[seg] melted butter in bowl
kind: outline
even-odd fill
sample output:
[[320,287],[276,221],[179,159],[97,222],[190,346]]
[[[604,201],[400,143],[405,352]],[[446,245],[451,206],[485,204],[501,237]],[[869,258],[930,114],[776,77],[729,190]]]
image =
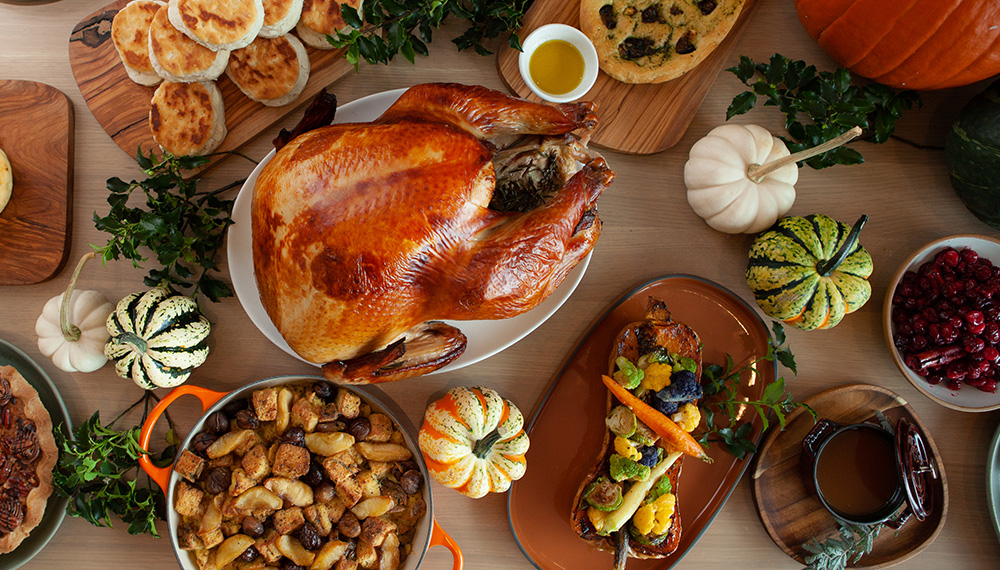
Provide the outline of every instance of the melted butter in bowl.
[[598,65],[596,50],[588,38],[576,28],[562,24],[549,24],[538,28],[528,35],[523,44],[523,50],[519,58],[519,69],[522,77],[533,93],[545,100],[559,103],[572,101],[583,97],[593,85],[597,77]]

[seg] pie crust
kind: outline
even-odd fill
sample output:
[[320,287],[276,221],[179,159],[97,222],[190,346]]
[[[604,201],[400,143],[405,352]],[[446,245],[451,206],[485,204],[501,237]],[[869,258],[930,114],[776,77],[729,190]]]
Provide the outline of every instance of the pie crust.
[[[0,553],[12,552],[42,520],[48,497],[52,494],[52,473],[58,454],[52,431],[52,421],[34,388],[11,366],[0,366],[0,377],[9,383],[14,404],[7,403],[0,405],[0,433],[10,433],[11,429],[3,426],[4,408],[11,408],[9,423],[15,426],[18,418],[23,418],[34,425],[39,449],[38,457],[30,461],[39,484],[30,490],[22,506],[24,517],[22,522],[9,533],[0,536]],[[0,501],[11,492],[9,481],[5,480],[0,486]],[[4,459],[18,461],[13,457],[5,454]]]

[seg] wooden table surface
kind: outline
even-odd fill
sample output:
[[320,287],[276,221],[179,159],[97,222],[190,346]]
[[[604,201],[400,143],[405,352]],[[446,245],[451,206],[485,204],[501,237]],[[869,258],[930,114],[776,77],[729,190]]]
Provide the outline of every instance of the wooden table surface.
[[[872,216],[861,240],[875,260],[872,301],[833,330],[816,332],[789,331],[790,344],[797,358],[799,373],[787,383],[797,400],[837,385],[861,381],[885,386],[905,398],[928,426],[945,460],[951,503],[946,525],[934,543],[903,567],[916,569],[1000,567],[1000,547],[988,516],[984,472],[988,445],[1000,418],[997,413],[968,414],[947,409],[923,397],[897,372],[883,339],[880,314],[887,283],[899,264],[917,247],[933,238],[956,233],[998,234],[968,213],[949,186],[943,152],[892,141],[880,146],[862,145],[865,165],[801,171],[793,214],[823,213],[851,223],[862,213]],[[674,148],[653,156],[606,155],[619,177],[599,202],[604,231],[583,281],[564,307],[527,338],[494,357],[467,369],[383,387],[416,425],[428,403],[456,384],[486,384],[499,390],[528,413],[535,406],[561,362],[593,319],[623,292],[644,281],[666,274],[687,273],[715,280],[750,301],[743,275],[751,237],[725,235],[709,229],[688,207],[681,175],[690,145],[724,120],[727,104],[742,86],[731,74],[721,74],[685,135]],[[110,366],[88,375],[60,372],[38,350],[33,326],[45,301],[63,291],[75,260],[106,237],[93,228],[92,214],[107,212],[105,180],[116,175],[127,180],[141,173],[98,125],[80,97],[67,59],[67,42],[74,24],[103,5],[100,0],[65,0],[48,4],[0,4],[0,78],[36,80],[57,87],[71,98],[76,112],[73,236],[69,264],[53,279],[37,285],[0,287],[0,337],[20,347],[41,365],[58,386],[76,424],[100,409],[107,420],[141,395],[139,387],[116,376]],[[234,297],[205,308],[214,325],[211,356],[189,382],[216,389],[232,389],[265,376],[315,371],[271,344],[252,324]],[[122,523],[112,529],[96,528],[79,519],[67,518],[49,546],[24,567],[30,570],[136,568],[167,570],[178,567],[168,539],[128,536]],[[718,517],[678,568],[794,568],[799,566],[774,545],[757,518],[748,477],[743,479]],[[456,50],[449,40],[461,30],[453,22],[439,32],[429,55],[414,65],[401,60],[384,67],[364,67],[331,86],[341,101],[426,81],[459,81],[501,88],[494,59]],[[467,568],[531,569],[511,535],[503,494],[474,501],[435,485],[436,518],[463,548]],[[833,63],[802,30],[790,0],[762,0],[746,32],[729,58],[733,64],[741,53],[763,61],[776,51],[831,70]],[[957,109],[985,84],[949,92],[926,94],[924,109],[904,115],[898,133],[921,143],[938,146]],[[142,288],[143,273],[122,261],[85,269],[81,285],[115,300]],[[208,188],[247,176],[252,165],[232,157],[205,178]],[[759,123],[778,133],[782,122],[774,108],[759,108],[741,121]],[[173,414],[184,430],[200,413],[193,400],[176,403]],[[268,153],[275,126],[244,149],[257,159]],[[451,568],[449,552],[438,547],[426,557],[426,569]],[[529,454],[529,464],[546,460]]]

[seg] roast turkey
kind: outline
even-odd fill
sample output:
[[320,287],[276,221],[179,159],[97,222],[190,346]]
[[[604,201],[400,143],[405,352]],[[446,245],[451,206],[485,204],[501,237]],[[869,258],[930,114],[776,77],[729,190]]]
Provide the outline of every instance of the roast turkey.
[[529,102],[481,87],[452,84],[427,84],[411,87],[375,122],[328,125],[297,136],[278,151],[258,176],[252,199],[252,233],[254,270],[263,306],[288,345],[305,360],[322,365],[325,377],[338,382],[363,383],[396,380],[433,371],[459,357],[467,341],[459,329],[440,321],[508,318],[528,311],[543,301],[593,248],[602,227],[595,208],[600,194],[615,177],[603,158],[585,147],[597,122],[592,103],[550,105]]

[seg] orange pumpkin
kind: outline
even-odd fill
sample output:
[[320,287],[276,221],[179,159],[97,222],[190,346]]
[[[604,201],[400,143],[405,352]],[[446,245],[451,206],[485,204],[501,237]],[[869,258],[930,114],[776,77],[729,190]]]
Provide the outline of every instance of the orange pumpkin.
[[800,20],[807,31],[832,58],[855,73],[893,87],[920,90],[934,90],[970,84],[1000,73],[1000,3],[995,0],[794,0]]

